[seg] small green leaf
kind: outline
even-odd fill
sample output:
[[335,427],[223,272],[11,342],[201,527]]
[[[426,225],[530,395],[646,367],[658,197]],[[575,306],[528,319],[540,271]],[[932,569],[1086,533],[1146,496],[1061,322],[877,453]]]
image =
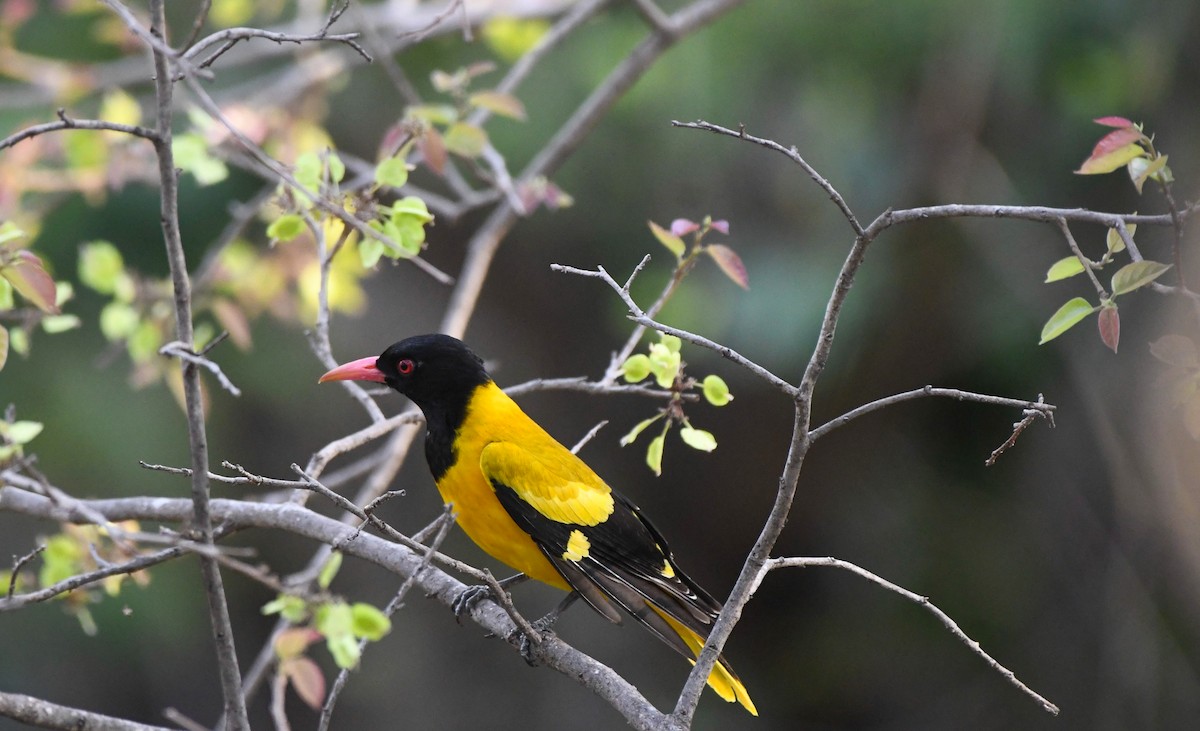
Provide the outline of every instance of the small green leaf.
[[9,331],[9,345],[11,350],[23,356],[27,356],[29,352],[29,343],[28,336],[25,330],[18,328]]
[[303,233],[306,228],[304,219],[299,214],[283,214],[268,226],[266,233],[272,240],[284,242],[291,241]]
[[6,278],[0,277],[0,311],[9,310],[15,308],[15,302],[13,296],[13,288]]
[[1075,173],[1083,175],[1094,174],[1104,174],[1112,172],[1125,165],[1135,158],[1146,155],[1145,149],[1136,143],[1130,143],[1105,153],[1088,158]]
[[383,611],[374,606],[364,603],[355,603],[352,607],[352,631],[354,636],[372,641],[378,641],[391,630],[391,621]]
[[621,367],[623,377],[626,382],[633,383],[639,382],[645,379],[651,373],[651,365],[648,356],[639,353],[632,355],[624,361]]
[[333,551],[323,566],[318,576],[318,586],[324,590],[328,589],[333,580],[337,574],[342,564],[343,558],[343,554],[338,551]]
[[359,645],[352,634],[340,634],[327,637],[326,646],[338,667],[344,669],[352,669],[357,666],[361,656]]
[[1046,276],[1045,283],[1049,283],[1071,277],[1082,273],[1085,269],[1083,264],[1077,256],[1072,255],[1055,262],[1049,269]]
[[128,304],[113,301],[109,303],[101,310],[99,322],[101,332],[107,340],[114,341],[127,338],[137,329],[140,319],[136,310]]
[[334,182],[341,182],[344,178],[346,170],[345,164],[337,154],[330,149],[326,154],[326,166],[329,173],[330,180]]
[[192,175],[201,186],[211,185],[225,180],[228,176],[228,169],[224,162],[210,154],[206,141],[201,135],[194,133],[184,133],[174,136],[172,143],[172,151],[176,167]]
[[451,152],[467,158],[477,158],[482,154],[488,142],[487,134],[479,127],[463,122],[456,122],[446,129],[443,139],[446,148]]
[[1153,160],[1149,160],[1145,158],[1136,158],[1130,161],[1127,167],[1132,181],[1138,193],[1141,194],[1146,179],[1159,179],[1160,172],[1166,168],[1167,155],[1161,155]]
[[1144,260],[1131,263],[1123,267],[1113,275],[1111,284],[1113,296],[1127,293],[1149,284],[1170,269],[1171,265]]
[[1093,312],[1096,308],[1086,300],[1080,297],[1075,297],[1067,302],[1055,312],[1043,327],[1039,344],[1044,344],[1056,338]]
[[79,252],[78,275],[83,284],[102,294],[113,294],[118,286],[118,281],[125,272],[123,258],[120,252],[111,242],[98,240],[82,245]]
[[656,239],[679,259],[681,260],[686,250],[686,245],[682,238],[673,234],[653,221],[647,221],[649,226]]
[[646,463],[656,476],[660,476],[662,471],[662,465],[663,453],[665,442],[665,430],[664,433],[658,435],[649,443],[646,454]]
[[[1108,253],[1111,254],[1125,250],[1126,246],[1124,241],[1116,227],[1108,229],[1106,236],[1106,244]],[[1137,227],[1136,224],[1126,224],[1125,228],[1130,238],[1133,238]]]
[[8,329],[0,325],[0,368],[2,370],[7,361],[9,349],[9,333]]
[[323,165],[319,156],[312,152],[299,154],[294,162],[293,176],[300,185],[310,192],[315,194],[319,193],[322,180]]
[[620,446],[626,446],[636,440],[640,433],[663,416],[661,413],[653,417],[643,420],[633,427],[619,442]]
[[399,188],[407,184],[409,169],[407,163],[402,157],[391,157],[384,160],[377,165],[375,171],[375,182],[380,185]]
[[357,245],[358,250],[362,266],[367,269],[375,267],[385,250],[385,245],[377,239],[368,237],[364,237]]
[[26,232],[19,227],[18,225],[11,221],[6,221],[0,225],[0,245],[6,244],[10,241],[26,236]]
[[702,383],[702,388],[704,396],[709,403],[715,406],[723,406],[729,403],[734,398],[731,394],[727,385],[722,378],[714,374],[705,377]]
[[41,322],[42,330],[49,334],[56,334],[80,327],[81,323],[79,316],[70,314],[45,317]]
[[41,422],[27,421],[16,421],[8,425],[7,432],[7,437],[10,442],[20,445],[24,445],[30,442],[43,431],[44,426]]
[[693,428],[688,426],[685,426],[680,429],[680,436],[686,444],[700,451],[711,452],[716,448],[717,444],[714,436],[708,431]]
[[304,599],[291,595],[282,594],[262,607],[261,613],[265,615],[279,614],[290,623],[297,624],[306,620],[309,612],[308,606]]
[[664,333],[660,333],[660,341],[671,353],[680,353],[682,342],[680,338],[676,336]]
[[650,346],[649,353],[650,370],[654,375],[659,388],[671,388],[681,367],[681,355],[676,351],[671,351],[668,345],[664,343],[655,343]]
[[423,223],[428,223],[434,221],[434,216],[430,213],[424,200],[415,196],[406,196],[393,203],[391,208],[393,215],[405,215],[414,217],[418,219]]

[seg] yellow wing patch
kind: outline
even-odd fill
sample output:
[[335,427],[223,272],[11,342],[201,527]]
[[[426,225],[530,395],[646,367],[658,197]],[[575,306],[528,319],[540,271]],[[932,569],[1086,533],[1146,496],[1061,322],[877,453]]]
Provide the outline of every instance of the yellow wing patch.
[[590,541],[580,530],[576,529],[571,532],[566,549],[562,555],[562,559],[570,561],[577,562],[588,556],[590,549]]
[[491,442],[480,451],[480,468],[489,481],[502,483],[512,489],[520,498],[546,517],[557,522],[593,526],[605,521],[613,512],[614,504],[611,489],[582,462],[557,442],[549,440],[551,446],[542,445],[540,450],[534,451],[510,442]]
[[664,561],[663,567],[661,570],[661,574],[666,578],[670,579],[675,577],[675,572],[669,561]]

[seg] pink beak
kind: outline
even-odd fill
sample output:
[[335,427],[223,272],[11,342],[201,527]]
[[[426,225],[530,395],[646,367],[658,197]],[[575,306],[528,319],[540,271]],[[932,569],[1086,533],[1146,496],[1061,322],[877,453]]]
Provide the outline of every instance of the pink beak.
[[385,383],[385,377],[376,367],[377,356],[371,356],[349,362],[338,366],[322,375],[317,382],[321,383],[342,380],[355,380]]

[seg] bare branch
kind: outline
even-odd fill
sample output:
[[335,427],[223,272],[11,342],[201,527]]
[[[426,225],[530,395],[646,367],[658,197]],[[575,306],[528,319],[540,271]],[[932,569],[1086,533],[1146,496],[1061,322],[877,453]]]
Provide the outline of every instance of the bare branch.
[[985,466],[993,466],[1001,455],[1013,446],[1023,431],[1027,428],[1039,417],[1047,420],[1051,428],[1055,427],[1053,407],[1044,408],[1043,396],[1039,394],[1038,402],[1023,411],[1024,418],[1013,425],[1013,431],[1010,437],[991,454],[985,462]]
[[950,632],[984,660],[992,669],[999,673],[1020,690],[1041,704],[1044,710],[1058,716],[1059,708],[1019,680],[1012,671],[1002,665],[983,650],[979,643],[968,636],[951,617],[931,602],[928,598],[914,593],[852,563],[831,557],[792,557],[790,558],[774,558],[769,561],[760,574],[760,580],[772,569],[792,567],[828,566],[849,571],[905,598],[921,606],[937,617]]
[[78,119],[67,116],[64,109],[60,108],[56,111],[60,121],[40,124],[29,127],[0,140],[0,150],[11,147],[25,140],[47,133],[64,130],[84,130],[117,132],[148,140],[152,142],[156,141],[158,137],[155,131],[144,127],[100,120],[86,119]]
[[15,693],[0,692],[0,715],[28,725],[64,731],[77,731],[84,728],[90,731],[171,731],[164,727],[148,725],[65,706],[29,696]]
[[13,567],[10,574],[9,583],[6,594],[6,601],[0,601],[0,611],[2,611],[7,603],[11,601],[18,582],[19,574],[24,565],[35,558],[46,549],[46,544],[40,544],[24,555],[19,557],[14,556]]
[[161,346],[158,351],[159,355],[173,356],[194,365],[202,367],[214,374],[221,386],[235,397],[240,397],[241,392],[229,379],[224,373],[218,364],[200,354],[195,353],[184,343],[180,341],[174,341]]
[[1088,259],[1082,252],[1072,234],[1069,226],[1066,220],[1060,217],[1056,221],[1057,226],[1065,238],[1071,250],[1081,263],[1085,272],[1095,288],[1101,300],[1108,299],[1108,294],[1103,286],[1098,279],[1094,270],[1095,264]]
[[1020,408],[1046,416],[1052,421],[1056,406],[1044,403],[1040,396],[1037,402],[1026,401],[947,388],[938,388],[928,385],[922,388],[900,393],[870,402],[841,415],[810,431],[809,437],[814,442],[835,429],[845,425],[855,419],[880,409],[909,400],[926,397],[942,397],[1011,408]]

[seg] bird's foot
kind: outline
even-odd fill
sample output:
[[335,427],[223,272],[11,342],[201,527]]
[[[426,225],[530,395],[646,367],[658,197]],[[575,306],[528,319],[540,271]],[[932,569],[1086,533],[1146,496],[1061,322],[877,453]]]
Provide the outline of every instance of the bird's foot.
[[519,628],[514,629],[509,640],[513,639],[513,635],[519,635],[518,642],[518,649],[523,659],[531,666],[536,666],[537,662],[534,653],[535,644],[540,642],[553,635],[551,629],[566,608],[570,606],[580,595],[572,590],[552,611],[529,625],[539,636],[536,642],[530,635]]
[[[471,612],[480,601],[497,599],[496,593],[491,586],[484,584],[468,587],[459,594],[451,605],[457,622],[461,624],[463,617]],[[507,590],[511,586],[515,585],[527,579],[526,575],[521,573],[496,582],[502,590]]]

